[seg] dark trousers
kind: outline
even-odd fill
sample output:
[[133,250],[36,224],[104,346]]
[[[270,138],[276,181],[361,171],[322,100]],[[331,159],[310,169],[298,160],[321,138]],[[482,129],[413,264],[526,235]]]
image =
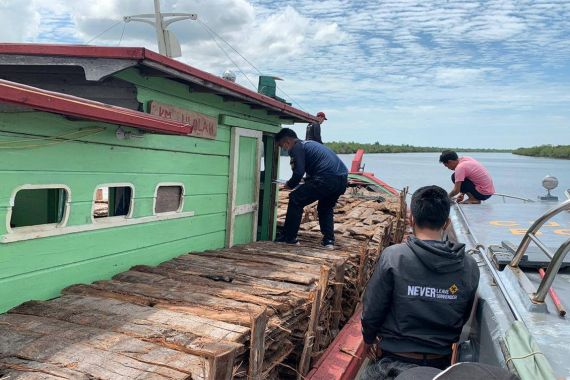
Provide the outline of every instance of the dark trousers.
[[[475,184],[469,179],[465,178],[461,185],[460,190],[461,192],[465,194],[469,193],[470,194],[475,198],[482,201],[488,199],[492,196],[490,195],[486,195],[482,194],[476,190]],[[454,184],[455,182],[455,174],[454,172],[451,176],[451,179]]]
[[326,176],[324,177],[315,177],[308,180],[290,193],[284,229],[284,235],[287,240],[292,240],[296,239],[302,217],[304,207],[318,200],[317,210],[318,214],[320,228],[325,240],[334,240],[334,208],[339,197],[345,192],[347,185],[347,176]]

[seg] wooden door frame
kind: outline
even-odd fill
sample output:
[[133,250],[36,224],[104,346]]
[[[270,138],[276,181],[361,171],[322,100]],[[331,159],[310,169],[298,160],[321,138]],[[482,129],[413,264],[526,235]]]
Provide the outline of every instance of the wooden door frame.
[[[262,132],[248,129],[233,127],[231,131],[230,152],[229,184],[228,191],[228,206],[227,213],[226,246],[229,247],[233,246],[235,217],[247,213],[253,213],[252,234],[252,241],[257,241],[257,234],[260,182],[260,161],[262,154]],[[235,200],[237,189],[237,180],[239,165],[239,145],[240,137],[248,137],[257,139],[257,144],[256,148],[257,153],[256,160],[256,181],[254,189],[254,202],[248,205],[241,205],[236,207]]]

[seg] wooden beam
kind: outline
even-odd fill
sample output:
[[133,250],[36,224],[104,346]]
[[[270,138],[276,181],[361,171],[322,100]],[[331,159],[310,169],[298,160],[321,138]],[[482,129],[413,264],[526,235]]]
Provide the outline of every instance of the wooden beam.
[[265,331],[268,320],[268,316],[265,308],[262,312],[253,317],[251,328],[250,351],[248,376],[248,380],[262,380],[263,364],[265,353]]
[[342,311],[342,294],[344,283],[344,277],[345,271],[344,260],[340,259],[335,264],[334,268],[335,272],[334,283],[334,294],[332,310],[332,318],[331,329],[334,331],[338,331],[339,324]]

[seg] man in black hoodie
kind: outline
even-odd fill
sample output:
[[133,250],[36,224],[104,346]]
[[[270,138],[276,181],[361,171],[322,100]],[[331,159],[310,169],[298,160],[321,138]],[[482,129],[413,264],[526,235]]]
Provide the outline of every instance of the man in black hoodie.
[[369,352],[380,352],[378,361],[368,367],[362,379],[392,379],[401,371],[414,366],[429,366],[443,369],[450,364],[451,345],[458,340],[463,326],[469,318],[479,280],[479,269],[474,259],[465,253],[464,244],[443,240],[444,231],[449,224],[450,200],[446,191],[438,186],[427,186],[419,189],[413,194],[411,202],[411,223],[415,234],[404,243],[392,246],[383,251],[364,295],[362,319],[362,333]]

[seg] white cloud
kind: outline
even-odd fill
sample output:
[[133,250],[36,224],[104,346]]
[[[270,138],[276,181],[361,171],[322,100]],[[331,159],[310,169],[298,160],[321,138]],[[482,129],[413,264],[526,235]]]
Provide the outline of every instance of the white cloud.
[[[375,141],[387,135],[400,142],[412,140],[435,146],[440,139],[454,141],[461,138],[461,133],[442,133],[453,129],[468,134],[475,128],[482,132],[475,139],[489,139],[494,132],[512,136],[503,141],[491,139],[498,146],[516,141],[528,145],[562,134],[555,139],[570,139],[570,122],[570,3],[566,0],[472,0],[425,1],[415,0],[362,1],[336,0],[312,1],[306,0],[272,1],[262,0],[162,0],[163,12],[196,12],[201,20],[263,71],[286,79],[278,85],[311,112],[325,110],[329,116],[326,139],[346,138]],[[152,0],[50,1],[0,0],[0,22],[12,28],[1,28],[0,38],[5,41],[68,41],[87,42],[127,15],[153,12]],[[238,73],[240,84],[255,88],[257,73],[221,40],[217,40],[197,21],[182,21],[170,26],[181,42],[184,62],[219,75],[227,68],[236,69],[218,45],[223,48],[251,79],[253,87]],[[156,50],[154,30],[148,25],[133,22],[126,25],[120,46],[143,46]],[[93,44],[118,45],[124,26],[119,24],[96,38]]]

